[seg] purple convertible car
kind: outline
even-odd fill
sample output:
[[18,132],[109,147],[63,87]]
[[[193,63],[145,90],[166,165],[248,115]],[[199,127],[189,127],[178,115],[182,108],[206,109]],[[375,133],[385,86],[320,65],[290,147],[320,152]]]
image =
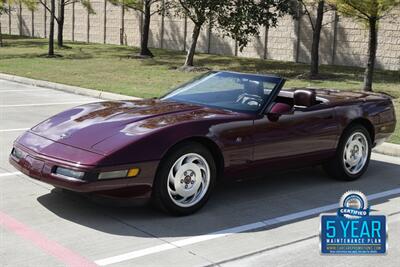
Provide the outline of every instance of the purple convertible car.
[[31,177],[60,188],[110,197],[149,198],[160,207],[173,214],[182,215],[193,213],[204,205],[209,198],[218,179],[224,177],[231,179],[245,178],[260,174],[266,176],[270,170],[292,168],[322,164],[330,176],[347,181],[359,178],[367,169],[372,147],[388,138],[395,129],[395,116],[393,104],[389,97],[377,94],[299,88],[281,90],[286,80],[278,77],[230,72],[209,72],[179,87],[159,99],[152,99],[90,103],[67,110],[48,119],[26,132],[15,141],[9,160],[20,171]]

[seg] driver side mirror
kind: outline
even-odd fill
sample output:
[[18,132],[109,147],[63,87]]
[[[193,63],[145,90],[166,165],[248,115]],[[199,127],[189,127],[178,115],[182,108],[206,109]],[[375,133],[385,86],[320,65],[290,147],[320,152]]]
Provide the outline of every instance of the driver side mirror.
[[279,120],[280,116],[285,115],[289,115],[294,113],[294,112],[293,108],[289,105],[284,103],[275,103],[272,107],[270,111],[266,114],[269,120],[275,122]]

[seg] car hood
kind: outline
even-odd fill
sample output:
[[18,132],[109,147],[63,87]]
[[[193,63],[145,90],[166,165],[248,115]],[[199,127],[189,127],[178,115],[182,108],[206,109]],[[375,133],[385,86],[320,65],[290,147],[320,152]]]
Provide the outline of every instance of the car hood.
[[201,119],[230,114],[235,112],[212,109],[205,107],[196,105],[160,100],[149,99],[145,100],[119,101],[93,103],[79,106],[68,110],[54,116],[34,127],[31,131],[38,135],[59,143],[91,151],[97,151],[94,147],[101,142],[117,134],[124,133],[129,136],[136,137],[164,126],[169,126],[184,121]]

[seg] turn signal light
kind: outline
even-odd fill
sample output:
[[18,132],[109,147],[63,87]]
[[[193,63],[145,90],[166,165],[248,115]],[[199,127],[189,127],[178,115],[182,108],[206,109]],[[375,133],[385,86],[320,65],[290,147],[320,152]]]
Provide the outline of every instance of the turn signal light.
[[137,176],[140,170],[139,168],[132,168],[128,170],[121,170],[115,171],[103,172],[99,173],[98,178],[99,179],[113,179],[129,177],[133,177]]
[[139,168],[131,168],[128,172],[127,177],[134,177],[138,175],[139,173]]

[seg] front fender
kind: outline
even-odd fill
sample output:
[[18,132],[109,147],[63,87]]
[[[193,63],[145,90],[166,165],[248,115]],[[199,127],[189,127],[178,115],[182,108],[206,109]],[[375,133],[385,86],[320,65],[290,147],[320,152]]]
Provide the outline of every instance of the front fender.
[[188,138],[199,137],[211,139],[214,142],[219,146],[217,138],[212,134],[211,127],[215,122],[200,121],[195,123],[187,123],[159,128],[140,134],[130,134],[126,132],[121,132],[107,139],[93,147],[93,150],[108,154],[100,164],[102,165],[127,164],[138,162],[157,161],[161,160],[168,150],[176,144]]

